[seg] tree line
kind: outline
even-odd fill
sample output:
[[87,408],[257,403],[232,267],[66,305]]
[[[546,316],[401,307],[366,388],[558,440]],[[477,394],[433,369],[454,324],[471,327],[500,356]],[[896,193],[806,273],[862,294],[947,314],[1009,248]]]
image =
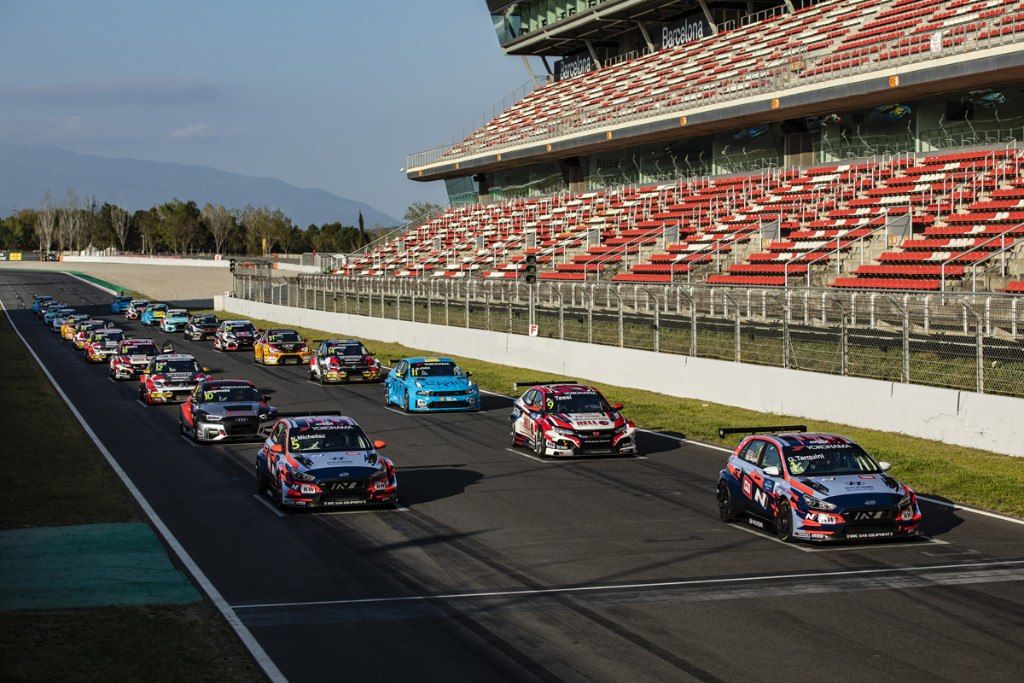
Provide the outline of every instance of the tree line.
[[349,253],[371,242],[377,229],[366,230],[361,211],[355,226],[334,222],[299,228],[280,209],[248,206],[243,209],[229,209],[221,205],[209,204],[200,207],[193,201],[172,200],[145,210],[130,211],[110,203],[99,204],[94,198],[83,201],[70,190],[59,205],[47,192],[39,208],[20,210],[0,221],[0,248],[12,251],[83,251],[89,249],[152,254],[174,254],[205,253],[263,255],[274,253]]

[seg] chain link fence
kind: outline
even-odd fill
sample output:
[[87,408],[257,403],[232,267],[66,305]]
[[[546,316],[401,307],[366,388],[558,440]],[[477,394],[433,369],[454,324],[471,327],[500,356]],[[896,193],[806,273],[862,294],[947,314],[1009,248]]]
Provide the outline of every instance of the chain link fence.
[[312,275],[284,278],[236,273],[232,294],[236,298],[333,312],[521,334],[794,369],[1024,397],[1024,298],[1001,294],[852,292],[809,288],[742,288],[701,285],[659,286],[507,281],[472,279],[355,277]]

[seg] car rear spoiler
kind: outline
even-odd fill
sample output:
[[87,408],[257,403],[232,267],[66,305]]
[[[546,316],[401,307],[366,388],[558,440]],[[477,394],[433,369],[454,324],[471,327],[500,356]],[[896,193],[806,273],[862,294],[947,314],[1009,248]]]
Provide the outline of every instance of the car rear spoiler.
[[332,416],[342,416],[341,411],[307,411],[285,412],[279,412],[274,415],[275,418],[292,418],[309,417]]
[[775,433],[782,432],[806,432],[808,428],[804,425],[784,425],[782,426],[758,426],[746,427],[724,428],[719,428],[718,432],[719,438],[725,438],[726,435],[733,434]]
[[513,382],[513,386],[516,388],[527,386],[545,386],[567,384],[579,384],[579,381],[575,380],[555,380],[545,379],[547,380],[527,381],[523,381]]

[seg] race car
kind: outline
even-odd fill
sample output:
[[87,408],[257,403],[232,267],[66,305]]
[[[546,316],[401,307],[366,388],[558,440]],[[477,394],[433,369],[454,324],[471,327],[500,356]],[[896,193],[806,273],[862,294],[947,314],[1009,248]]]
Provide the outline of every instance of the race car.
[[65,320],[60,329],[61,338],[65,340],[71,340],[73,337],[80,323],[91,319],[88,314],[81,313],[77,313],[71,315]]
[[38,316],[41,312],[42,306],[47,303],[54,300],[54,297],[47,295],[35,296],[31,307],[31,311]]
[[63,304],[58,305],[51,305],[47,307],[42,316],[43,325],[52,329],[52,325],[55,318],[62,316],[65,317],[75,312],[75,309],[68,307]]
[[381,381],[382,371],[379,363],[359,340],[324,340],[319,343],[309,360],[308,377],[310,381],[317,381],[321,383],[351,381]]
[[139,400],[148,405],[185,400],[200,382],[210,380],[209,369],[200,366],[194,357],[188,354],[161,354],[154,357],[139,375]]
[[89,335],[82,348],[86,362],[97,363],[107,361],[110,356],[116,353],[120,342],[125,339],[124,333],[120,328],[103,328],[92,331]]
[[42,313],[43,306],[54,300],[54,297],[47,295],[35,296],[30,310],[39,317]]
[[[77,310],[73,308],[60,308],[54,312],[47,326],[51,332],[58,333],[63,325],[69,317],[76,314]],[[54,310],[52,309],[48,311],[48,315]]]
[[116,314],[126,312],[130,303],[133,301],[131,296],[118,295],[113,298],[110,305],[111,312]]
[[125,317],[129,320],[139,320],[146,307],[150,305],[150,301],[142,299],[132,299],[125,310]]
[[749,433],[729,457],[717,484],[717,501],[722,520],[728,522],[742,518],[757,528],[772,528],[779,539],[785,542],[801,539],[819,541],[907,538],[918,535],[921,514],[916,495],[910,487],[895,480],[887,473],[891,464],[876,461],[861,447],[846,437],[825,433],[807,433],[805,426],[793,426],[720,429],[718,434]]
[[307,344],[296,331],[288,329],[269,329],[260,332],[253,346],[253,361],[265,365],[307,364],[311,356]]
[[145,368],[154,357],[160,353],[153,339],[141,338],[126,338],[120,342],[115,353],[110,356],[108,374],[113,380],[133,379]]
[[142,325],[152,326],[159,325],[161,321],[166,315],[169,308],[168,304],[158,303],[151,303],[145,307],[140,316],[139,321]]
[[538,457],[550,456],[565,457],[588,455],[640,455],[637,445],[635,424],[621,415],[622,403],[610,404],[596,388],[570,381],[534,381],[514,383],[516,387],[530,387],[514,402],[510,418],[510,441],[513,446],[529,446]]
[[218,329],[220,322],[216,315],[208,313],[198,313],[190,316],[184,330],[185,337],[194,341],[200,341],[215,335]]
[[236,351],[252,347],[258,334],[254,324],[247,320],[229,320],[221,323],[214,336],[213,346],[215,350],[224,351]]
[[435,358],[414,357],[402,359],[391,359],[392,369],[385,380],[385,405],[396,405],[404,410],[429,412],[478,410],[480,406],[479,389],[470,378],[470,373],[465,372],[450,358]]
[[230,440],[264,440],[277,417],[277,409],[267,405],[268,397],[262,395],[251,381],[223,379],[200,382],[179,409],[179,427],[182,433],[199,442],[208,442]]
[[313,508],[364,505],[397,505],[397,478],[394,463],[379,453],[387,444],[382,440],[371,442],[356,422],[337,413],[302,415],[282,414],[256,456],[257,490],[268,493],[280,508]]
[[45,316],[49,311],[67,307],[65,302],[55,300],[52,300],[41,303],[38,317],[45,322]]
[[83,349],[90,336],[95,330],[108,329],[112,326],[104,321],[91,319],[79,323],[71,340],[75,348],[80,350]]
[[166,333],[174,333],[184,330],[189,320],[189,315],[186,309],[168,309],[159,324],[160,329]]

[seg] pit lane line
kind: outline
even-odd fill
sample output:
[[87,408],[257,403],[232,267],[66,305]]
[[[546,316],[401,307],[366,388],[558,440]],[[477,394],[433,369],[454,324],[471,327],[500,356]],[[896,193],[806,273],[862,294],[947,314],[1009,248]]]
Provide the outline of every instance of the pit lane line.
[[888,574],[926,574],[930,572],[958,569],[973,569],[995,567],[1016,567],[1024,565],[1024,560],[996,560],[992,561],[924,566],[900,566],[832,571],[699,579],[687,579],[670,581],[601,585],[590,585],[474,592],[343,599],[339,600],[241,604],[231,605],[235,610],[299,607],[376,604],[388,603],[440,601],[480,598],[591,593],[654,589],[704,585],[730,585],[762,582],[767,583],[792,579],[801,580],[856,576],[874,576]]
[[276,683],[286,683],[287,679],[235,612],[158,515],[140,491],[116,461],[107,447],[99,438],[19,330],[2,299],[0,299],[0,306],[9,324],[56,391],[115,473],[146,515],[150,522],[232,628],[268,679]]

